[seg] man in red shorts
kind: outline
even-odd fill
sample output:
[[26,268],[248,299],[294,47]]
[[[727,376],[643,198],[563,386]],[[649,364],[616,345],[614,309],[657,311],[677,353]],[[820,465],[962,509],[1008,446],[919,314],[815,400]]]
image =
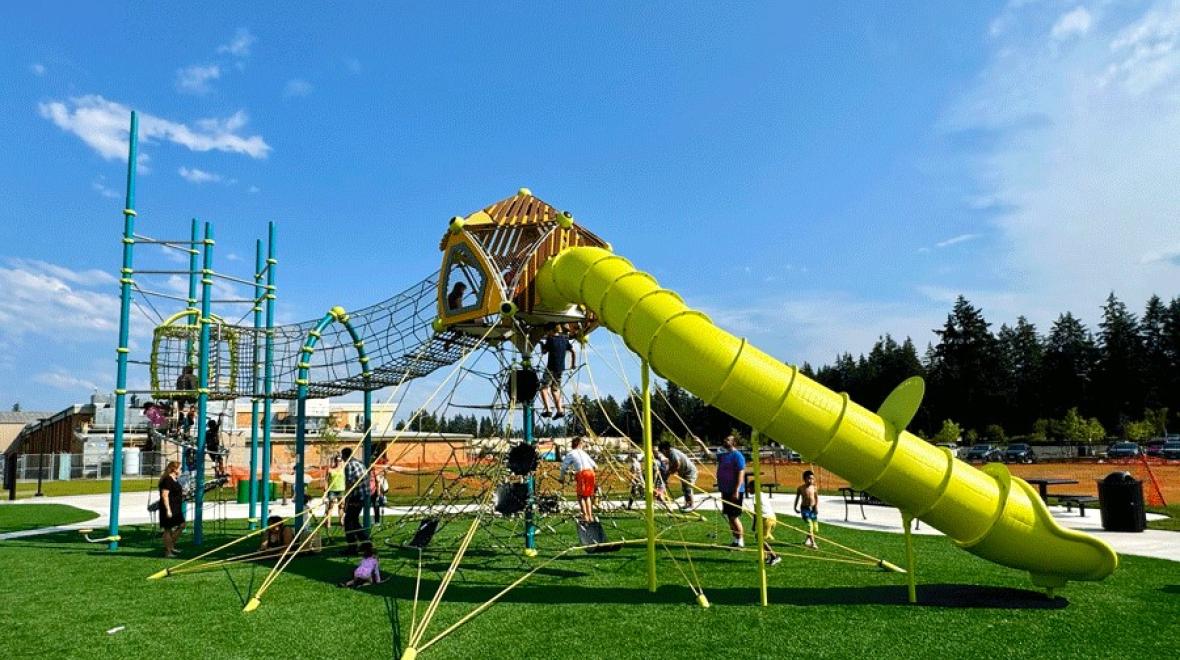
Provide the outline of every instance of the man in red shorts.
[[589,523],[594,521],[593,510],[593,498],[595,494],[595,471],[597,467],[596,463],[585,450],[581,449],[583,438],[575,437],[571,444],[571,448],[563,460],[560,473],[560,480],[564,484],[567,472],[574,472],[576,489],[583,522]]

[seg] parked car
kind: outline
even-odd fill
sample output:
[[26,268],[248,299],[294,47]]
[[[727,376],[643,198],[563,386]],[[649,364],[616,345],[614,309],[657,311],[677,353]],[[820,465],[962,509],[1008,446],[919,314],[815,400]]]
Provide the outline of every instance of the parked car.
[[1009,463],[1036,463],[1036,457],[1030,445],[1023,443],[1016,443],[1008,446],[1004,453],[1004,462]]
[[1160,454],[1163,458],[1173,460],[1180,459],[1180,440],[1167,440],[1163,446]]
[[1116,442],[1107,449],[1107,458],[1135,458],[1140,456],[1142,452],[1140,446],[1134,442]]
[[935,446],[948,449],[955,458],[959,458],[961,455],[960,447],[954,443],[937,443]]
[[1167,440],[1164,438],[1156,438],[1149,441],[1145,444],[1145,452],[1147,456],[1160,456],[1163,447]]
[[967,454],[967,462],[998,462],[1002,460],[1003,456],[1003,452],[992,444],[978,444],[971,447]]

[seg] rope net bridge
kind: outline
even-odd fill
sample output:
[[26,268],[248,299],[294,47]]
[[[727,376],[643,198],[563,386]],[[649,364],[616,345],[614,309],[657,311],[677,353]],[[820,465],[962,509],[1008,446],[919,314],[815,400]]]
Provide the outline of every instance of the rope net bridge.
[[[419,378],[456,361],[479,342],[477,337],[458,332],[437,333],[431,325],[437,314],[437,272],[392,297],[368,307],[349,312],[349,319],[374,366],[368,379],[363,376],[353,338],[344,324],[333,324],[318,332],[320,339],[308,363],[308,397],[320,398],[397,385],[404,380]],[[215,317],[210,327],[209,398],[224,399],[267,394],[255,389],[255,367],[264,363],[266,330],[249,326],[228,324]],[[200,329],[181,318],[179,323],[159,325],[154,332],[150,371],[153,394],[162,398],[192,395],[174,388],[184,369],[195,364]],[[273,328],[273,381],[270,398],[296,399],[302,347],[317,325],[317,319]]]

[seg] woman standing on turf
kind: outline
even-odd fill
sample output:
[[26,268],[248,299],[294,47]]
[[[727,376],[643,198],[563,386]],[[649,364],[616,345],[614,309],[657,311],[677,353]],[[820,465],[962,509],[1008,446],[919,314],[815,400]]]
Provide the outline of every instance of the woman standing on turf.
[[171,461],[166,465],[164,473],[159,482],[158,489],[161,503],[159,524],[162,530],[163,541],[165,550],[165,557],[172,557],[178,554],[175,547],[175,543],[184,529],[185,523],[182,510],[183,490],[177,479],[181,465],[176,461]]

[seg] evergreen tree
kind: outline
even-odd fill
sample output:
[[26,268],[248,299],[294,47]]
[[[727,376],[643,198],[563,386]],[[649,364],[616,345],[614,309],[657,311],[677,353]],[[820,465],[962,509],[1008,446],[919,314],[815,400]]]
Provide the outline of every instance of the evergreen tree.
[[1099,340],[1100,351],[1095,382],[1096,408],[1100,420],[1107,427],[1121,428],[1125,422],[1144,408],[1143,345],[1139,327],[1135,317],[1112,292],[1108,297],[1103,308],[1103,319],[1100,323]]
[[1087,409],[1090,403],[1090,385],[1097,359],[1097,350],[1089,330],[1070,313],[1066,312],[1055,321],[1046,341],[1043,363],[1042,378],[1045,407],[1050,417],[1059,417],[1072,407]]
[[1169,358],[1167,349],[1166,332],[1167,308],[1157,295],[1152,295],[1147,302],[1140,326],[1141,338],[1143,346],[1144,374],[1145,378],[1144,399],[1145,405],[1149,407],[1158,407],[1164,405],[1172,369],[1176,368]]
[[1034,325],[1028,322],[1024,316],[1019,316],[1015,328],[1002,327],[998,339],[1003,357],[1002,363],[1005,370],[1007,399],[1006,413],[1002,417],[1002,424],[1007,430],[1020,433],[1026,432],[1042,412],[1042,400],[1043,386],[1041,381],[1044,363],[1044,343],[1037,333]]
[[942,330],[935,330],[941,341],[934,347],[935,359],[931,374],[933,385],[932,400],[935,404],[939,415],[959,420],[968,429],[983,428],[1002,409],[1003,395],[1003,376],[998,343],[981,311],[970,304],[964,296],[959,296]]

